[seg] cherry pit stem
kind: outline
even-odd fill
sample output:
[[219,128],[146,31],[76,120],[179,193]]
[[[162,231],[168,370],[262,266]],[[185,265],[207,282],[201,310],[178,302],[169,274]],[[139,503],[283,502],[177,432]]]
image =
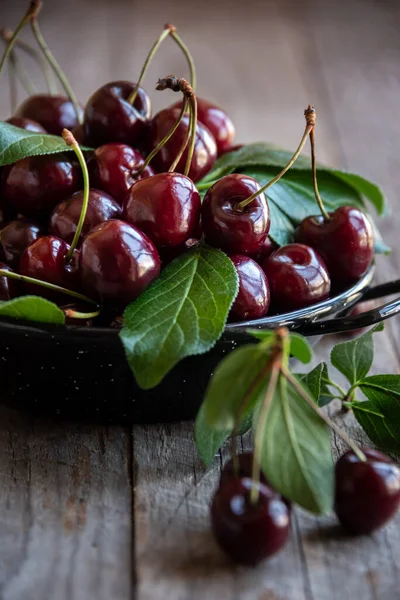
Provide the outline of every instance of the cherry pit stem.
[[97,310],[92,312],[80,312],[70,308],[64,308],[63,311],[65,315],[67,318],[76,319],[87,320],[92,319],[100,315],[100,309]]
[[315,141],[314,128],[310,133],[311,157],[312,163],[312,167],[313,185],[315,197],[319,206],[322,215],[325,221],[329,221],[330,217],[324,206],[322,199],[319,192],[317,180],[316,166],[315,145]]
[[193,59],[188,48],[176,31],[175,27],[171,32],[171,36],[178,45],[184,54],[188,63],[190,75],[190,84],[194,92],[196,88],[196,73],[195,64]]
[[315,125],[316,114],[314,107],[310,106],[303,112],[306,119],[306,126],[299,145],[292,157],[287,164],[273,179],[268,182],[259,190],[244,200],[236,204],[234,208],[239,211],[241,211],[258,196],[280,180],[292,166],[296,161],[305,145],[305,144]]

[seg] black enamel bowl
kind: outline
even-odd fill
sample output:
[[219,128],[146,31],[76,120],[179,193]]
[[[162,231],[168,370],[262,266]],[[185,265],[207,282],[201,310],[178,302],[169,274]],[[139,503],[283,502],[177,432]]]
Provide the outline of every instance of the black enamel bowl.
[[195,416],[211,373],[220,360],[236,346],[249,341],[248,328],[272,329],[282,324],[309,337],[367,326],[389,317],[400,311],[400,299],[364,314],[351,317],[344,316],[355,303],[362,300],[400,292],[400,281],[370,289],[373,272],[372,267],[362,280],[345,292],[306,309],[244,323],[228,324],[223,335],[214,348],[205,355],[189,357],[176,366],[155,389],[143,391],[138,387],[128,366],[118,332],[114,329],[51,325],[4,319],[0,320],[0,365],[1,401],[11,406],[35,411],[35,413],[58,415],[67,419],[98,420],[105,422],[136,423],[168,422],[191,419]]

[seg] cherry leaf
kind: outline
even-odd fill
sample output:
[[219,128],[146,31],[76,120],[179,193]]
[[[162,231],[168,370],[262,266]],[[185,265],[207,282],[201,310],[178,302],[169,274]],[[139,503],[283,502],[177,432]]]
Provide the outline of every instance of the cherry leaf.
[[36,296],[23,296],[4,302],[0,302],[0,317],[2,317],[46,323],[65,324],[65,315],[55,304],[43,298]]

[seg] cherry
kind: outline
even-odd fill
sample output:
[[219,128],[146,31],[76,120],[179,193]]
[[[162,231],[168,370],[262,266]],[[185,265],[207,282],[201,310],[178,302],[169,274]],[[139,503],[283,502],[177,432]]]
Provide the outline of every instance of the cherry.
[[[201,179],[210,170],[216,159],[217,151],[215,140],[209,130],[202,124],[198,122],[196,126],[196,133],[194,151],[188,176],[195,182]],[[180,113],[180,108],[166,108],[155,115],[148,126],[144,142],[146,151],[150,154],[169,132],[175,123]],[[177,156],[183,143],[189,124],[189,117],[185,115],[175,132],[153,159],[151,163],[158,172],[163,172],[167,171]],[[175,171],[182,173],[184,172],[188,151],[188,146],[178,163]]]
[[[235,129],[232,121],[230,118],[222,109],[206,100],[197,97],[197,117],[199,122],[206,126],[215,139],[218,154],[221,154],[231,149],[235,134]],[[182,105],[182,101],[175,104],[170,108],[176,108],[180,109]]]
[[[8,222],[14,218],[16,217],[15,212],[13,212],[9,206],[1,196],[0,197],[0,227],[5,225]],[[1,189],[1,185],[2,173],[0,169],[0,171],[0,187]]]
[[[53,236],[48,235],[38,238],[34,243],[27,247],[20,259],[20,274],[26,276],[30,277],[72,290],[78,288],[78,279],[77,264],[74,260],[69,264],[66,263],[66,256],[70,247],[65,241]],[[59,294],[55,292],[34,284],[25,284],[26,290],[30,293],[48,298],[54,301],[59,301]]]
[[78,144],[83,145],[91,146],[92,145],[85,134],[85,132],[83,124],[80,124],[72,130],[72,133]]
[[136,182],[129,190],[123,212],[124,219],[142,230],[152,241],[157,248],[168,247],[176,247],[181,245],[188,239],[193,236],[199,222],[201,203],[200,196],[193,182],[187,176],[177,173],[167,173],[156,174],[151,178]]
[[80,264],[82,283],[88,295],[105,303],[111,303],[115,306],[124,307],[142,293],[159,274],[160,270],[160,260],[156,249],[146,235],[133,226],[120,220],[112,220],[103,223],[94,228],[85,238],[81,246]]
[[185,252],[197,245],[201,241],[197,238],[190,238],[179,246],[171,247],[162,247],[159,251],[162,267],[164,267],[171,262],[176,258]]
[[[234,478],[252,478],[253,456],[253,452],[249,451],[237,455],[239,466],[239,472],[235,473],[234,462],[231,458],[224,466],[221,473],[220,480],[220,486],[225,485],[226,483]],[[260,473],[260,482],[266,485],[269,485],[267,479],[262,471]]]
[[0,252],[5,262],[18,271],[21,256],[27,247],[37,240],[43,233],[43,228],[38,224],[23,218],[10,221],[0,232]]
[[303,220],[296,229],[295,236],[296,241],[309,245],[316,249],[325,261],[327,267],[333,283],[338,287],[342,287],[358,280],[366,273],[372,262],[374,254],[374,238],[372,226],[368,218],[360,209],[350,206],[342,206],[329,215],[329,220],[325,220],[322,215],[309,217]]
[[258,252],[251,256],[257,263],[262,264],[273,252],[279,248],[278,244],[275,243],[270,237],[266,237],[265,241]]
[[41,124],[34,120],[33,119],[14,116],[6,120],[5,122],[30,132],[39,133],[47,133],[47,131],[43,128]]
[[[264,559],[273,555],[280,550],[288,538],[290,526],[290,510],[278,493],[263,483],[255,483],[249,478],[235,478],[228,481],[219,487],[214,497],[211,508],[211,519],[213,532],[220,547],[236,562],[242,564],[256,565]],[[257,503],[252,503],[250,496],[250,491],[253,486],[257,486],[259,494]]]
[[270,227],[270,219],[269,208],[263,191],[243,209],[236,208],[237,204],[262,188],[255,179],[246,175],[230,174],[217,181],[206,193],[202,206],[202,226],[207,241],[213,245],[221,248],[229,253],[246,254],[253,254],[259,251],[264,243]]
[[336,463],[335,472],[335,512],[339,520],[345,529],[354,534],[368,534],[384,525],[396,514],[400,503],[400,469],[384,453],[368,448],[361,450],[368,460],[362,461],[351,449],[342,455]]
[[[46,94],[38,94],[29,97],[19,106],[15,116],[36,120],[49,134],[61,135],[63,128],[72,129],[79,125],[73,103],[68,98],[59,95],[55,96]],[[80,106],[80,114],[84,114]]]
[[51,155],[35,156],[24,158],[13,164],[4,167],[2,178],[2,193],[5,199],[15,211],[26,216],[39,216],[49,214],[56,204],[80,188],[80,173],[77,164],[73,162],[64,154]]
[[[71,197],[59,203],[55,208],[50,218],[49,225],[49,232],[53,235],[58,237],[71,244],[73,240],[77,227],[82,209],[84,191],[79,191],[74,193]],[[107,194],[98,190],[91,188],[89,192],[89,198],[87,210],[82,230],[81,239],[95,226],[110,219],[120,219],[122,210],[119,205]]]
[[125,144],[109,143],[97,148],[88,163],[89,172],[91,180],[93,186],[108,193],[122,206],[128,191],[131,186],[138,180],[144,179],[154,175],[154,171],[149,164],[136,179],[135,174],[140,170],[144,163],[144,158],[140,152]]
[[[17,282],[5,276],[0,275],[0,302],[8,301],[12,299],[18,295],[19,290]],[[0,262],[0,269],[10,272],[13,272],[9,265]]]
[[135,83],[124,81],[116,81],[105,84],[92,95],[86,104],[84,116],[84,122],[85,134],[96,146],[110,142],[117,142],[132,145],[138,144],[145,129],[145,125],[151,114],[151,106],[149,97],[143,88],[139,88],[133,107],[127,99],[136,87]]
[[274,309],[279,313],[293,311],[327,299],[330,292],[330,280],[328,272],[322,259],[314,249],[302,244],[293,243],[279,248],[264,262],[263,268],[267,276],[271,291],[271,299]]
[[256,319],[263,317],[267,313],[270,302],[270,292],[267,279],[263,270],[254,260],[247,256],[243,255],[228,255],[235,266],[239,280],[239,290],[235,300],[231,308],[229,317],[231,321],[240,320]]

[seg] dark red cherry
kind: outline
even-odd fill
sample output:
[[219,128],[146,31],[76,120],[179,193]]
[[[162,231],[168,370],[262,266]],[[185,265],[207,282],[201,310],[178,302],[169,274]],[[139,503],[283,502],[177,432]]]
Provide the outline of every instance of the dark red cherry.
[[[70,244],[74,237],[79,220],[82,208],[84,192],[80,191],[74,193],[71,197],[59,203],[55,208],[50,218],[49,225],[49,232],[53,235],[62,239]],[[95,226],[110,219],[120,219],[122,210],[112,197],[104,192],[91,188],[89,192],[89,199],[88,206],[81,234],[81,240]]]
[[20,259],[25,249],[40,237],[44,232],[43,227],[37,223],[22,218],[14,220],[7,224],[4,228],[0,230],[0,254],[5,262],[18,271]]
[[330,278],[323,260],[314,249],[302,244],[289,244],[278,249],[264,262],[263,267],[269,283],[271,292],[271,302],[275,311],[279,313],[293,311],[327,299],[330,292]]
[[137,180],[145,179],[155,174],[154,170],[148,165],[138,178],[134,176],[144,164],[144,158],[141,153],[128,145],[115,143],[108,143],[97,148],[88,163],[91,185],[108,193],[122,206],[129,189]]
[[218,153],[218,155],[219,157],[230,152],[233,152],[238,150],[242,148],[245,144],[236,144],[232,146],[227,148],[227,149]]
[[367,216],[359,209],[351,206],[343,206],[330,213],[330,221],[325,221],[322,215],[307,218],[302,221],[297,228],[295,234],[296,241],[309,245],[316,249],[325,261],[333,283],[336,287],[343,287],[358,280],[366,273],[372,262],[374,254],[374,236],[371,223]]
[[279,248],[278,244],[277,244],[269,237],[267,237],[264,242],[259,251],[251,256],[257,263],[262,264],[273,252]]
[[[0,302],[8,301],[19,295],[19,289],[18,282],[9,278],[5,276],[0,275]],[[0,262],[0,269],[2,269],[9,272],[13,272],[9,265]]]
[[182,254],[186,252],[195,246],[199,244],[200,240],[195,238],[190,238],[179,246],[171,247],[165,247],[159,250],[162,268],[163,268],[173,260]]
[[233,254],[254,254],[260,250],[264,243],[270,227],[270,217],[269,208],[263,191],[249,204],[242,210],[236,208],[237,204],[249,197],[261,188],[260,184],[253,178],[245,175],[235,174],[230,174],[217,181],[206,193],[202,206],[202,227],[207,241],[211,244]]
[[[235,129],[232,121],[225,111],[224,111],[219,107],[204,99],[197,97],[198,121],[207,127],[213,136],[216,142],[218,155],[227,151],[232,147],[232,146],[235,135]],[[171,107],[180,109],[182,105],[182,100]]]
[[87,294],[91,297],[99,299],[102,303],[109,304],[120,308],[125,306],[142,293],[159,274],[160,270],[160,260],[156,248],[146,235],[133,226],[120,220],[111,220],[96,226],[86,237],[81,246],[80,264],[82,284]]
[[56,204],[79,189],[81,185],[81,176],[80,169],[76,163],[71,161],[65,153],[52,155],[34,156],[25,158],[11,165],[4,167],[2,177],[2,193],[5,199],[16,212],[28,217],[40,216],[50,214]]
[[32,119],[20,117],[14,117],[9,118],[5,122],[30,132],[39,133],[47,133],[47,131],[43,128],[41,124],[36,121]]
[[231,321],[238,321],[262,318],[267,313],[270,302],[270,292],[267,278],[261,267],[254,260],[247,256],[243,255],[229,255],[237,271],[239,282],[239,290],[235,300],[231,308],[229,316]]
[[[0,197],[0,227],[4,226],[7,222],[11,221],[12,219],[16,217],[16,214],[1,196]],[[0,171],[0,191],[1,189],[2,171]]]
[[193,182],[187,177],[178,173],[159,173],[150,178],[139,181],[132,186],[128,193],[123,212],[124,219],[144,232],[152,241],[157,248],[180,246],[193,235],[199,224],[201,203],[200,196]]
[[126,100],[135,88],[137,84],[126,81],[116,81],[105,84],[94,93],[88,101],[85,108],[84,121],[85,134],[96,146],[110,142],[116,142],[136,146],[140,141],[151,112],[151,105],[149,97],[143,88],[140,87],[133,106]]
[[[211,520],[213,532],[219,545],[236,563],[243,564],[255,565],[278,552],[283,546],[288,538],[290,527],[290,510],[279,494],[263,483],[256,483],[248,478],[234,478],[221,485],[217,490],[211,506]],[[258,486],[259,496],[257,503],[252,503],[250,496],[251,486]]]
[[359,459],[351,449],[340,457],[336,464],[335,471],[335,512],[340,522],[347,531],[354,534],[368,534],[384,525],[396,514],[400,503],[400,469],[384,453],[369,448],[361,449],[367,458],[366,462]]
[[[234,467],[233,459],[230,459],[224,466],[221,473],[220,478],[220,486],[224,485],[233,478],[252,478],[253,458],[253,452],[249,451],[248,452],[244,452],[237,455],[238,460],[239,464],[239,471],[240,472],[236,473]],[[262,471],[260,473],[260,481],[264,484],[269,485],[267,479]]]
[[[78,279],[77,266],[75,261],[71,261],[69,265],[66,264],[66,256],[70,247],[66,242],[53,236],[48,235],[39,238],[25,250],[20,259],[20,274],[44,281],[72,290],[78,288]],[[60,294],[34,284],[25,284],[25,288],[28,293],[42,296],[57,302],[61,300]],[[66,296],[62,296],[62,300],[66,300]]]
[[[36,120],[49,134],[60,135],[65,127],[70,130],[74,129],[79,124],[73,104],[69,99],[63,96],[51,96],[47,94],[38,94],[29,97],[19,106],[15,116]],[[80,115],[83,116],[83,111],[80,107]]]
[[77,126],[72,130],[72,133],[75,139],[78,143],[80,145],[84,145],[91,146],[90,142],[89,141],[85,135],[84,127],[83,124],[81,124]]
[[[196,135],[194,152],[189,173],[189,177],[195,182],[204,177],[214,164],[217,153],[216,143],[210,131],[202,124],[198,121],[196,129]],[[180,108],[166,108],[155,115],[149,124],[146,134],[145,147],[149,154],[168,133],[173,126],[180,113]],[[184,139],[189,123],[189,117],[185,116],[174,134],[153,159],[152,164],[157,172],[167,172],[178,154]],[[181,173],[184,172],[188,150],[188,146],[174,171]]]

